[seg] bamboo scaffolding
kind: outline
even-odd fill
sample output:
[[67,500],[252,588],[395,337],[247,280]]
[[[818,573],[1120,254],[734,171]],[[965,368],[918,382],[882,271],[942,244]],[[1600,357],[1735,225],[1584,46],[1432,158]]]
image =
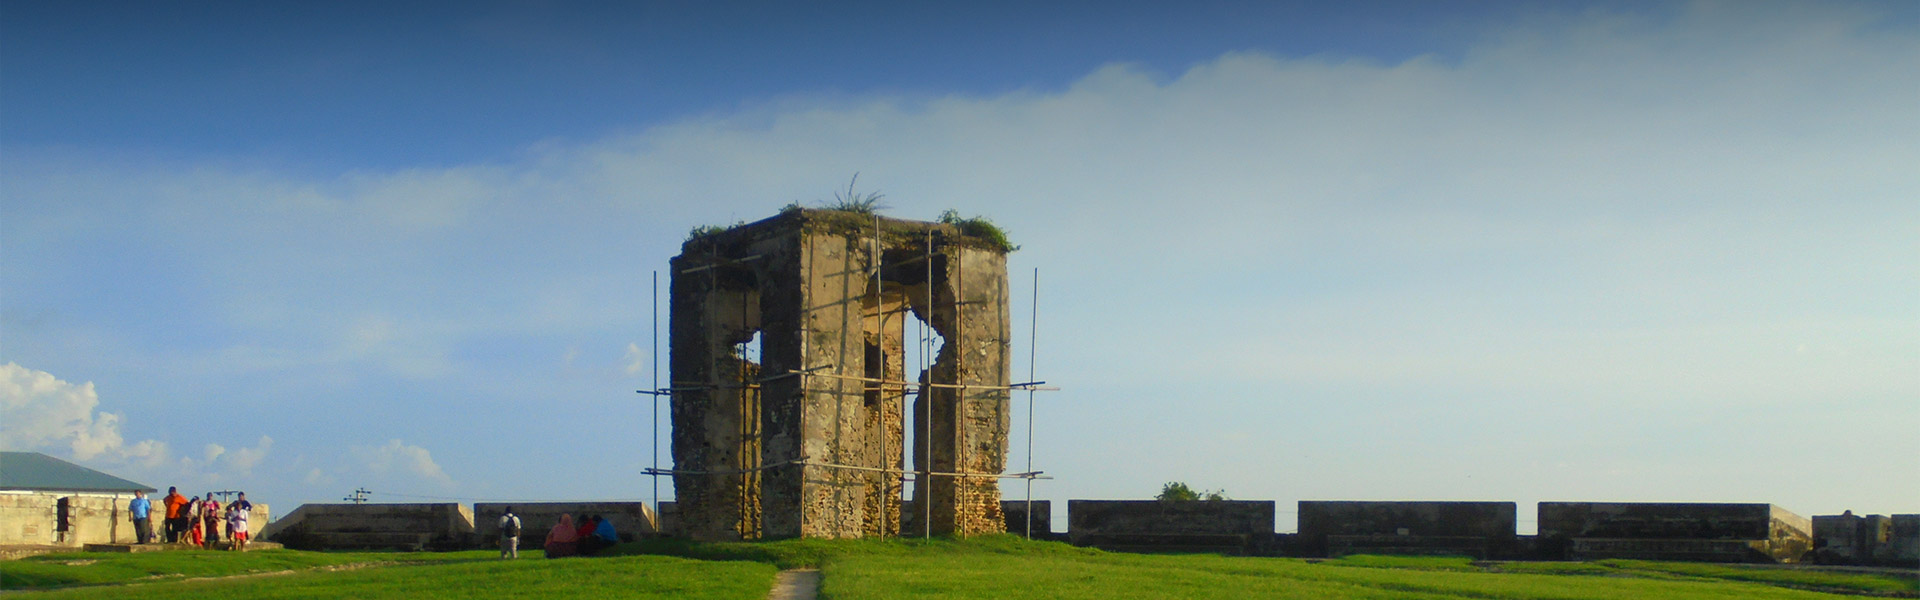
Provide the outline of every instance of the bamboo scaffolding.
[[[1044,475],[1044,471],[1032,471],[1023,473],[980,473],[958,472],[933,472],[925,474],[935,477],[973,478],[1016,479],[1053,479],[1053,477]],[[919,475],[924,472],[910,470],[827,463],[808,461],[802,461],[797,463],[804,466],[874,472],[893,474],[901,474],[904,480],[915,480],[914,475]]]
[[[654,479],[656,511],[658,504],[658,477],[679,475],[700,476],[740,475],[793,466],[866,472],[895,476],[903,483],[913,481],[923,504],[923,535],[930,537],[933,493],[923,486],[934,478],[969,479],[1013,479],[1026,481],[1026,535],[1032,538],[1032,481],[1055,479],[1033,468],[1034,392],[1062,390],[1035,379],[1037,332],[1038,272],[1035,268],[1029,355],[1029,382],[993,385],[924,382],[819,372],[828,369],[840,370],[833,365],[821,365],[758,378],[749,383],[733,384],[686,382],[673,382],[670,387],[658,387],[659,312],[657,270],[654,275],[653,315],[654,389],[636,391],[654,397],[654,422],[653,467],[642,472]],[[763,383],[793,377],[820,377],[844,381],[856,381],[899,390],[903,419],[912,414],[906,401],[909,394],[925,400],[926,415],[918,416],[922,426],[920,434],[925,465],[919,470],[907,468],[910,454],[902,452],[900,466],[890,468],[820,462],[803,457],[757,466],[726,470],[680,470],[659,468],[659,421],[658,398],[680,392],[737,389],[759,390]],[[926,394],[933,389],[1028,391],[1027,471],[1022,473],[952,472],[933,470],[932,420],[935,409],[933,399]],[[924,261],[925,319],[920,320],[920,371],[930,377],[937,359],[934,341],[939,332],[931,325],[936,319],[934,272],[935,231],[927,231],[923,256],[905,258],[894,263],[898,268]],[[718,291],[717,269],[764,258],[760,253],[735,259],[723,259],[714,254],[708,264],[679,271],[682,275],[708,271],[710,291]],[[885,287],[881,279],[885,263],[878,218],[876,214],[869,266],[876,294]],[[954,307],[982,303],[965,301],[956,275],[949,278],[955,289]],[[802,263],[807,265],[807,288],[812,288],[811,248],[802,247]],[[898,309],[878,311],[884,327],[886,315],[913,312],[910,302]],[[800,364],[807,364],[807,345],[801,344]],[[814,307],[802,307],[802,314],[811,313]],[[705,306],[711,323],[711,301]],[[799,385],[803,392],[810,388],[804,381]],[[959,326],[959,314],[954,314],[955,326]],[[838,511],[840,498],[836,497],[834,510]]]
[[[924,388],[952,389],[1019,390],[1048,391],[1060,391],[1059,387],[1049,387],[1039,385],[1047,382],[1041,381],[1002,385],[956,384],[926,383],[903,380],[893,380],[856,376],[832,374],[813,373],[809,376],[867,382],[913,389]],[[789,374],[795,374],[800,372],[794,371]]]
[[721,259],[716,256],[712,258],[709,264],[704,265],[681,270],[679,273],[684,274],[690,274],[746,262],[762,258],[763,255],[756,254],[736,259]]

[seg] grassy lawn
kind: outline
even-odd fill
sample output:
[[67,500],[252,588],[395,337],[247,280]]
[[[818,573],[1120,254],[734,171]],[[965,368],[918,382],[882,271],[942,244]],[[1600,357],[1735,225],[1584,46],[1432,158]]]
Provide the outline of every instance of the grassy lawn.
[[38,588],[252,574],[333,566],[368,564],[469,562],[497,556],[494,552],[427,553],[332,553],[268,550],[241,553],[189,550],[140,553],[68,553],[41,555],[10,561],[0,561],[0,589]]
[[[531,598],[573,597],[615,599],[635,598],[764,599],[777,569],[771,564],[739,561],[717,562],[662,556],[631,556],[545,560],[539,552],[522,552],[521,560],[503,561],[490,551],[439,554],[387,553],[325,553],[274,551],[290,555],[279,560],[302,564],[300,572],[275,576],[140,582],[130,585],[95,585],[43,591],[20,591],[8,596],[41,599],[122,599],[135,596],[144,600],[227,598],[297,599],[342,598],[380,599]],[[91,571],[92,583],[138,580],[126,573],[162,570],[162,565],[192,565],[194,576],[235,575],[283,570],[261,568],[266,564],[251,557],[217,552],[196,564],[191,558],[164,556],[173,552],[115,556],[134,559],[112,571]],[[0,574],[11,585],[14,569],[6,568]],[[75,555],[61,555],[57,560],[75,561]],[[98,563],[72,567],[95,567]]]
[[1685,580],[1632,577],[1581,577],[1541,574],[1507,574],[1448,569],[1359,566],[1333,561],[1317,564],[1292,559],[1102,554],[1079,555],[1063,553],[1049,555],[980,553],[962,560],[934,555],[902,557],[851,557],[829,563],[824,570],[823,590],[837,600],[892,598],[1275,598],[1362,599],[1491,598],[1581,600],[1676,598],[1721,599],[1796,599],[1831,598],[1835,595],[1725,579]]
[[[1920,597],[1915,581],[1881,575],[1719,565],[1610,560],[1585,563],[1474,562],[1464,558],[1356,556],[1324,561],[1196,555],[1118,554],[1008,536],[987,536],[963,540],[794,540],[766,543],[693,543],[663,539],[623,545],[604,557],[543,560],[538,551],[524,552],[521,561],[500,561],[492,551],[448,553],[178,552],[140,554],[64,554],[0,562],[0,585],[10,588],[79,587],[19,593],[24,598],[402,598],[527,597],[660,598],[763,598],[778,568],[817,566],[823,570],[822,597],[843,600],[896,598],[1156,598],[1477,599],[1620,600],[1633,599],[1830,599],[1847,597],[1826,590]],[[256,573],[276,573],[272,576],[189,579]]]

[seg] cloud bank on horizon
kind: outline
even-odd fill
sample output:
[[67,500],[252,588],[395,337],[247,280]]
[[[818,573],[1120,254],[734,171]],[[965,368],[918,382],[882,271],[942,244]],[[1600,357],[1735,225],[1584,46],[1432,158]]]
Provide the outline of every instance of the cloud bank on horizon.
[[[1911,301],[1920,295],[1920,112],[1920,35],[1850,7],[1698,5],[1668,20],[1600,12],[1491,32],[1457,59],[1422,57],[1398,63],[1233,51],[1174,75],[1115,62],[1063,87],[984,96],[843,95],[788,98],[577,143],[547,142],[487,163],[314,174],[239,166],[245,161],[151,160],[90,148],[13,149],[0,172],[6,217],[5,438],[1,443],[116,464],[135,476],[228,477],[301,501],[323,501],[356,484],[460,498],[643,497],[649,453],[646,408],[630,391],[649,384],[649,280],[693,225],[760,219],[790,201],[813,202],[855,171],[905,218],[929,218],[947,208],[993,217],[1022,245],[1013,269],[1042,268],[1040,376],[1068,390],[1040,402],[1036,465],[1061,478],[1041,487],[1048,498],[1145,497],[1176,478],[1243,498],[1575,499],[1775,502],[1804,513],[1914,510],[1920,451],[1920,342]],[[165,451],[212,443],[198,462]]]

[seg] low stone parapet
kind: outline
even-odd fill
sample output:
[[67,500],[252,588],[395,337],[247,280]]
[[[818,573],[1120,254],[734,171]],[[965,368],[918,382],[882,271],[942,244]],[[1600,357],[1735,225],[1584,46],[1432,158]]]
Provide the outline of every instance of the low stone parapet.
[[[1069,500],[1069,539],[1075,546],[1106,546],[1138,550],[1158,544],[1168,551],[1199,546],[1210,548],[1203,551],[1219,551],[1240,554],[1268,554],[1274,535],[1274,501],[1157,501]],[[1238,543],[1238,548],[1226,548],[1227,543]]]
[[474,527],[472,513],[463,505],[451,503],[368,504],[313,504],[303,505],[282,519],[265,527],[257,538],[279,542],[296,549],[399,549],[406,550],[467,548],[472,546]]
[[1539,544],[1546,557],[1579,560],[1599,558],[1633,558],[1657,560],[1695,560],[1729,562],[1798,562],[1810,556],[1813,549],[1812,521],[1770,504],[1748,503],[1630,503],[1544,502],[1539,504]]
[[521,546],[543,543],[546,535],[562,514],[572,515],[577,525],[583,516],[600,515],[612,521],[621,539],[627,541],[660,535],[657,517],[645,502],[549,502],[481,503],[475,504],[475,544],[490,548],[499,538],[499,521],[507,507],[512,507],[522,525]]
[[1516,534],[1516,504],[1511,502],[1449,501],[1299,501],[1298,506],[1299,552],[1306,556],[1329,557],[1360,553],[1430,555],[1465,555],[1480,558],[1508,557]]

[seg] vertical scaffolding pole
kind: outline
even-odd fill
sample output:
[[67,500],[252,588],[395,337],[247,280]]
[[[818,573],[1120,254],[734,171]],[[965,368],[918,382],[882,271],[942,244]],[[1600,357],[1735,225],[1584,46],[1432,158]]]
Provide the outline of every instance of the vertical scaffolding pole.
[[[653,270],[652,275],[652,344],[650,357],[652,376],[651,393],[652,405],[652,469],[658,472],[659,425],[658,403],[659,399],[658,320],[658,270]],[[662,526],[659,508],[659,476],[652,476],[652,497],[656,531]]]
[[[1033,271],[1032,300],[1030,312],[1029,375],[1027,382],[1036,381],[1037,326],[1038,270],[1036,266]],[[1034,390],[1029,386],[1028,391],[1029,408],[1027,418],[1027,458],[1026,473],[1033,473]],[[1026,480],[1026,537],[1032,540],[1032,494],[1033,478],[1029,476]]]
[[[925,449],[924,470],[921,476],[921,483],[927,487],[922,499],[924,537],[930,540],[933,497],[931,482],[934,463],[931,440],[932,422],[935,409],[935,395],[929,394],[927,386],[922,386],[919,394],[927,409],[923,425],[923,445]],[[927,234],[925,262],[927,309],[927,326],[929,333],[923,337],[922,361],[928,365],[923,372],[931,384],[936,374],[932,370],[938,359],[930,356],[932,349],[932,337],[938,333],[934,325],[935,319],[933,268],[933,233],[930,229]]]

